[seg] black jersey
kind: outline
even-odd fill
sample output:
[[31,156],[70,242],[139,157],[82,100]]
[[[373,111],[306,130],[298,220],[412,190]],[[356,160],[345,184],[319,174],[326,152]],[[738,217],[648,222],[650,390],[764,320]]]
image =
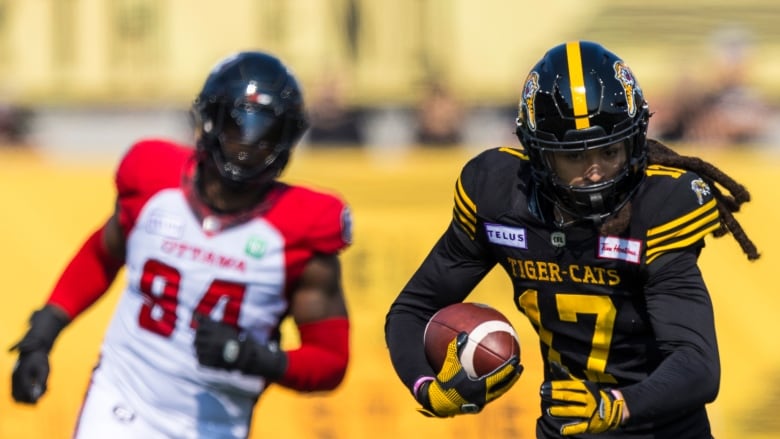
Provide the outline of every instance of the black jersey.
[[[514,304],[531,322],[538,333],[545,367],[553,360],[566,366],[575,376],[621,390],[632,415],[627,425],[597,437],[673,437],[677,439],[711,437],[704,405],[715,398],[721,374],[710,298],[696,263],[706,235],[719,228],[719,217],[711,189],[697,174],[674,168],[650,166],[642,183],[631,199],[630,227],[618,236],[601,236],[592,224],[557,228],[535,193],[527,157],[519,150],[498,147],[479,154],[464,167],[456,183],[452,223],[390,308],[387,320],[387,341],[393,363],[401,379],[410,387],[420,375],[436,375],[426,363],[421,342],[425,322],[436,309],[464,300],[481,279],[498,263],[512,280]],[[558,424],[543,414],[537,424],[537,437],[558,437]],[[419,347],[408,340],[420,340]]]

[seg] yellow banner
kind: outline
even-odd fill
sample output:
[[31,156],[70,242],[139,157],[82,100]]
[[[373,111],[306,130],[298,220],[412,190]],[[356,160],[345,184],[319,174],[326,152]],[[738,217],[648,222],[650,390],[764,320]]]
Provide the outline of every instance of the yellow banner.
[[[527,320],[513,308],[509,283],[500,272],[493,272],[468,300],[488,302],[508,315],[520,334],[525,371],[515,388],[479,414],[444,420],[425,418],[414,410],[417,406],[392,369],[384,342],[383,324],[387,308],[450,220],[453,187],[459,170],[473,151],[456,149],[444,151],[331,151],[299,150],[284,178],[342,194],[352,205],[355,222],[354,245],[344,255],[344,276],[352,322],[352,360],[344,383],[335,393],[303,395],[272,387],[258,403],[251,437],[390,439],[400,437],[533,438],[541,376],[538,340]],[[709,406],[715,437],[753,439],[775,437],[780,427],[775,413],[780,409],[780,347],[777,318],[780,300],[771,272],[780,266],[777,254],[780,244],[775,228],[780,222],[780,199],[775,192],[777,157],[725,154],[710,159],[747,186],[755,199],[737,216],[764,255],[761,260],[749,264],[732,238],[709,239],[701,264],[714,300],[724,376],[718,401]],[[0,153],[0,235],[4,306],[0,308],[0,348],[7,348],[23,334],[29,313],[42,304],[58,274],[84,238],[110,214],[113,204],[113,163],[96,165],[51,164],[31,154]],[[9,386],[14,354],[5,354],[0,361],[0,438],[69,438],[74,424],[104,330],[119,293],[121,278],[105,297],[62,333],[51,357],[52,369],[48,392],[35,408],[12,403]],[[288,346],[297,343],[288,323],[284,329]]]

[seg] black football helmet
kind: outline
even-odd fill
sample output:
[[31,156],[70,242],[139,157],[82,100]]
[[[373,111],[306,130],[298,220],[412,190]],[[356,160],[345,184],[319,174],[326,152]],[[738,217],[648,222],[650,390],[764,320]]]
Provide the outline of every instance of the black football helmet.
[[[287,165],[292,149],[302,136],[308,127],[302,92],[295,77],[277,57],[261,52],[239,52],[220,61],[207,78],[192,107],[192,113],[195,126],[195,138],[200,166],[214,166],[224,182],[232,189],[261,188],[277,177]],[[225,148],[229,144],[241,145],[239,150]]]
[[[552,47],[531,70],[526,79],[523,87],[516,124],[516,134],[529,155],[534,178],[538,182],[541,194],[576,220],[589,220],[599,224],[622,207],[633,194],[643,179],[647,163],[647,127],[650,114],[641,89],[629,67],[616,55],[597,43],[584,41],[574,41]],[[552,159],[556,153],[582,152],[622,143],[625,147],[627,160],[617,175],[604,181],[584,186],[571,185],[557,177]]]

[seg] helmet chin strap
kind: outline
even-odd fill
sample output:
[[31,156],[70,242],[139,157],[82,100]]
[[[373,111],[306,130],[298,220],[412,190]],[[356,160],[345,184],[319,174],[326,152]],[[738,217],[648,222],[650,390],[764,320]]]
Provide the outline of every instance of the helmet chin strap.
[[597,192],[589,194],[589,201],[592,208],[592,211],[597,212],[601,212],[605,210],[604,201],[601,192]]
[[[567,208],[558,200],[553,200],[555,223],[556,227],[562,229],[583,223],[589,223],[598,228],[603,224],[605,219],[610,216],[609,214],[593,213],[595,214],[581,216]],[[594,212],[604,211],[604,201],[601,193],[593,193],[589,195],[589,202]]]

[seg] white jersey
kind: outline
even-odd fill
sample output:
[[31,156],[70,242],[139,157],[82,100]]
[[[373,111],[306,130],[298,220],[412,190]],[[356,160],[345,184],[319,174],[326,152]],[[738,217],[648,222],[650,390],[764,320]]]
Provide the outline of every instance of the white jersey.
[[[280,323],[288,311],[288,294],[309,258],[316,252],[336,253],[348,244],[350,223],[346,206],[336,197],[299,187],[277,184],[265,202],[253,211],[239,217],[219,216],[197,201],[187,176],[192,170],[191,152],[162,141],[138,143],[126,156],[117,173],[121,224],[127,233],[127,284],[108,329],[93,380],[103,388],[113,388],[119,407],[110,407],[113,417],[138,418],[167,437],[247,437],[254,404],[267,385],[264,378],[200,366],[195,353],[193,321],[198,314],[242,328],[256,340],[263,343],[278,340]],[[163,163],[155,163],[158,173],[173,174],[159,180],[148,168],[150,161],[160,162],[162,156]],[[82,415],[80,431],[88,428]],[[137,168],[140,163],[147,167],[141,171]],[[85,409],[90,409],[89,394]]]

